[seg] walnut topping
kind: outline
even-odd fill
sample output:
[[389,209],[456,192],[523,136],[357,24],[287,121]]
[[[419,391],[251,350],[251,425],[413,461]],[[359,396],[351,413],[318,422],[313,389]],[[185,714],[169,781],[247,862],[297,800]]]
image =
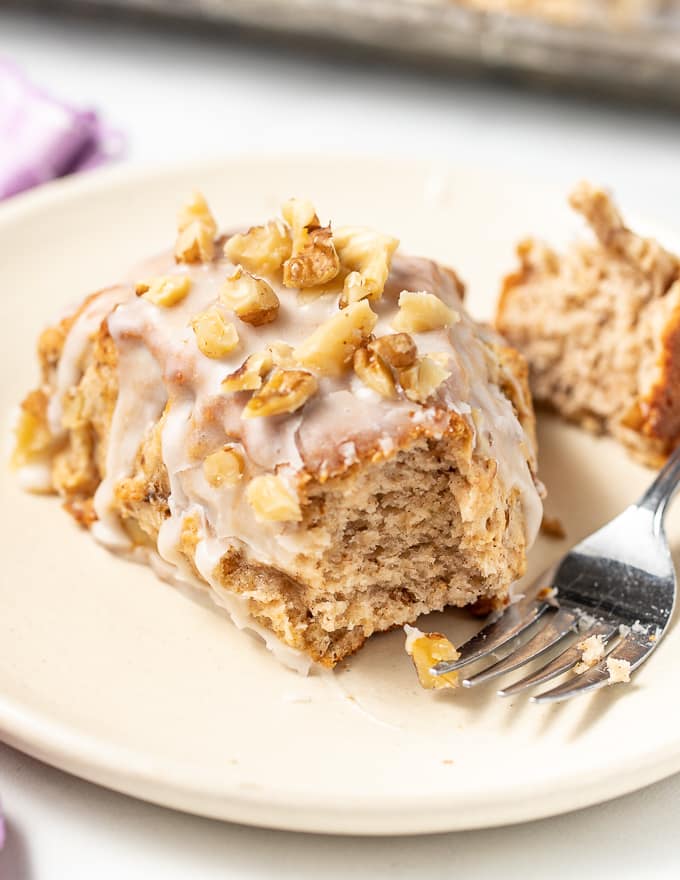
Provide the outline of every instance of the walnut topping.
[[222,390],[226,392],[249,391],[257,390],[262,386],[263,378],[273,368],[273,360],[270,351],[251,354],[237,370],[227,376],[221,383]]
[[172,307],[186,297],[191,287],[191,279],[185,275],[166,275],[157,277],[147,282],[136,284],[136,293],[155,305],[162,307]]
[[250,482],[246,490],[246,497],[253,510],[258,521],[272,521],[279,522],[300,521],[302,517],[300,504],[296,494],[291,490],[281,477],[274,475],[268,474],[256,477]]
[[47,396],[41,391],[32,391],[22,403],[18,419],[15,428],[15,444],[12,459],[12,466],[18,468],[29,464],[43,457],[49,449],[52,442],[52,438],[48,428],[46,419],[47,403]]
[[223,486],[233,486],[242,478],[244,470],[244,456],[233,444],[227,444],[221,449],[214,452],[206,457],[203,464],[203,472],[208,483],[215,488]]
[[291,199],[282,206],[282,214],[292,231],[292,250],[290,258],[284,263],[283,282],[285,286],[302,289],[320,286],[329,282],[337,276],[340,268],[339,259],[334,245],[330,226],[322,227],[312,204],[306,200]]
[[221,301],[235,312],[241,320],[252,325],[257,326],[275,321],[279,308],[279,300],[275,292],[265,280],[256,277],[245,271],[239,266],[234,274],[227,279],[222,288],[220,294]]
[[429,670],[439,662],[454,661],[458,659],[460,655],[454,645],[442,634],[437,632],[425,633],[412,626],[404,626],[407,635],[406,642],[406,650],[413,661],[421,687],[428,689],[441,689],[447,687],[456,687],[458,683],[458,672],[454,671],[440,676],[433,676]]
[[356,350],[371,333],[377,321],[377,316],[365,300],[351,305],[323,323],[295,349],[294,356],[299,364],[316,370],[325,375],[341,375],[348,367]]
[[330,226],[324,227],[311,228],[307,230],[307,242],[303,249],[286,261],[284,265],[283,284],[288,287],[304,289],[326,284],[337,276],[340,268],[339,260],[333,242]]
[[291,229],[292,233],[293,249],[293,253],[299,252],[305,244],[304,237],[305,231],[310,227],[318,227],[320,223],[318,216],[313,205],[310,201],[296,198],[292,198],[283,204],[281,211],[282,216]]
[[209,228],[195,221],[179,234],[175,246],[175,258],[178,263],[196,263],[211,261],[214,255],[214,237]]
[[411,336],[407,333],[395,333],[376,338],[369,343],[368,347],[393,368],[398,369],[412,366],[415,362],[417,357],[417,347]]
[[356,302],[369,297],[369,290],[365,285],[361,273],[354,271],[347,274],[344,281],[343,288],[340,298],[339,303],[340,308],[344,308],[351,303]]
[[277,415],[284,413],[292,413],[301,407],[318,390],[318,381],[311,373],[301,370],[285,370],[276,368],[264,384],[252,397],[244,409],[242,414],[244,418],[250,418]]
[[459,314],[444,303],[440,298],[433,294],[425,292],[416,292],[404,290],[399,297],[399,310],[392,323],[392,327],[397,331],[422,332],[448,327],[460,320]]
[[175,248],[175,257],[178,262],[191,263],[210,261],[214,254],[214,241],[217,230],[217,226],[204,197],[200,192],[195,192],[190,200],[180,211],[178,217],[178,236]]
[[402,369],[399,373],[399,381],[408,399],[416,402],[423,403],[432,395],[443,381],[452,374],[441,362],[445,359],[432,355],[421,358],[410,368]]
[[177,220],[178,230],[182,231],[196,221],[211,229],[212,233],[215,234],[217,230],[217,225],[208,205],[204,197],[200,191],[194,191],[190,199],[179,211]]
[[248,271],[260,274],[270,275],[276,273],[291,255],[292,244],[288,229],[283,222],[271,221],[265,225],[252,227],[246,233],[233,235],[224,245],[225,256],[234,263],[242,265]]
[[276,341],[269,344],[267,348],[271,354],[274,365],[288,367],[295,365],[294,352],[293,347],[286,343],[281,341]]
[[191,324],[194,331],[198,347],[203,354],[212,359],[218,359],[231,352],[238,345],[239,339],[236,329],[232,323],[225,321],[222,315],[214,305],[204,312],[197,315],[192,319]]
[[350,272],[346,278],[340,304],[343,308],[352,303],[364,299],[374,300],[381,298],[389,273],[392,257],[399,243],[398,239],[382,234],[365,227],[342,227],[334,231],[333,239],[342,267]]
[[393,377],[390,368],[380,356],[370,349],[362,347],[355,352],[353,360],[354,371],[365,384],[384,398],[393,399],[397,396]]

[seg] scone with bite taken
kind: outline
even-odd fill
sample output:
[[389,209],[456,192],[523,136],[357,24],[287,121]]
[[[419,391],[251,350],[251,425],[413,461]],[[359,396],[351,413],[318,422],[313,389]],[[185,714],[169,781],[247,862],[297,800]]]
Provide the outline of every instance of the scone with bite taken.
[[487,600],[503,602],[510,584],[525,571],[526,555],[541,521],[533,414],[523,358],[492,331],[475,323],[463,310],[463,286],[454,272],[429,260],[401,255],[396,238],[364,227],[322,225],[312,204],[297,199],[284,204],[281,217],[221,238],[205,200],[197,193],[180,213],[175,252],[152,259],[119,284],[90,295],[73,313],[45,331],[38,342],[42,381],[22,402],[14,461],[31,487],[60,494],[66,509],[106,547],[146,558],[163,578],[205,591],[242,626],[255,630],[286,663],[302,670],[314,662],[330,667],[359,648],[374,633],[412,622],[423,612]]
[[636,235],[625,224],[607,192],[583,182],[571,193],[571,206],[585,217],[595,235],[593,240],[574,243],[564,254],[537,240],[528,239],[518,244],[519,268],[505,279],[498,307],[497,329],[528,358],[533,398],[593,432],[610,434],[624,444],[635,456],[650,465],[657,467],[680,441],[680,259],[652,239]]

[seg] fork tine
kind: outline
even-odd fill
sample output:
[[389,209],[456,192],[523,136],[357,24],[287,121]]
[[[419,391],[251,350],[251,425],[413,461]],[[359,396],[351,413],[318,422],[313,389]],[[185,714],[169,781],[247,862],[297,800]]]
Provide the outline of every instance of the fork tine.
[[554,606],[548,601],[527,596],[509,607],[495,620],[486,626],[461,647],[458,660],[441,662],[435,665],[431,670],[434,675],[445,674],[482,658],[497,650],[530,627],[547,609]]
[[[497,694],[502,697],[513,696],[526,689],[543,683],[559,676],[573,667],[581,660],[582,652],[577,646],[578,643],[569,647],[533,673],[498,691]],[[603,622],[599,622],[580,633],[581,637],[580,642],[593,635],[602,635],[605,645],[618,630],[618,625]]]
[[635,637],[629,634],[623,638],[606,659],[582,674],[550,690],[530,698],[533,703],[545,703],[562,701],[577,695],[590,692],[610,684],[609,675],[606,662],[608,658],[626,660],[631,664],[631,670],[637,668],[655,647],[655,643],[643,638]]
[[472,687],[485,682],[502,674],[513,671],[534,659],[552,647],[569,633],[575,631],[580,611],[573,609],[560,608],[553,613],[547,623],[531,639],[499,661],[492,664],[478,674],[463,680],[462,684],[466,687]]

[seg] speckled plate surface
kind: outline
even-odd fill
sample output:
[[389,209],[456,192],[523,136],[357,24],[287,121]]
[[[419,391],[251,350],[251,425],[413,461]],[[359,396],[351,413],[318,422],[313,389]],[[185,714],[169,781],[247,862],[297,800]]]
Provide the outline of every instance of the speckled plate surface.
[[[341,833],[410,833],[489,826],[546,816],[612,798],[680,770],[680,713],[673,711],[680,658],[680,632],[675,626],[632,683],[568,703],[543,707],[495,698],[493,687],[436,695],[419,689],[399,632],[377,637],[336,673],[301,677],[277,664],[256,639],[236,629],[228,619],[157,580],[150,570],[111,556],[72,524],[55,499],[25,495],[5,467],[0,473],[3,564],[0,576],[0,736],[11,745],[85,778],[163,805],[225,819],[280,828]],[[501,274],[512,267],[514,241],[535,230],[563,242],[580,227],[565,206],[565,193],[499,172],[374,159],[234,158],[150,172],[122,169],[49,186],[0,208],[0,402],[3,426],[9,425],[11,409],[35,380],[34,343],[41,326],[70,302],[116,279],[129,265],[173,240],[175,207],[193,187],[202,187],[224,227],[261,219],[291,194],[310,196],[333,221],[368,223],[401,236],[403,247],[451,262],[469,284],[468,305],[477,316],[490,316]],[[631,462],[617,446],[545,418],[540,421],[541,475],[550,490],[549,511],[560,516],[569,532],[567,542],[541,538],[529,557],[534,575],[576,541],[631,502],[651,478],[649,472]],[[451,612],[426,623],[462,640],[474,626],[463,614]],[[672,545],[680,548],[680,511],[674,510],[669,521]]]

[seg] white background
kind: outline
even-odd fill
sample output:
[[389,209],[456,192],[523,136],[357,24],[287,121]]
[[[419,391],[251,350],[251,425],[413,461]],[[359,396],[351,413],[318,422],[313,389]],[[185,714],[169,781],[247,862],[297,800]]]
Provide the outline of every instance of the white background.
[[[107,121],[128,135],[128,161],[153,163],[222,152],[327,151],[435,156],[529,169],[569,185],[582,176],[612,186],[623,203],[667,223],[680,223],[680,113],[522,88],[498,80],[484,82],[378,64],[348,52],[316,52],[222,34],[40,17],[27,13],[0,11],[0,53],[19,61],[34,78],[64,98],[100,109]],[[190,817],[146,805],[84,783],[0,746],[0,793],[9,822],[7,847],[0,857],[0,880],[108,880],[112,878],[297,878],[333,878],[557,877],[677,878],[680,873],[680,776],[598,808],[512,828],[405,839],[343,839],[250,829]]]

